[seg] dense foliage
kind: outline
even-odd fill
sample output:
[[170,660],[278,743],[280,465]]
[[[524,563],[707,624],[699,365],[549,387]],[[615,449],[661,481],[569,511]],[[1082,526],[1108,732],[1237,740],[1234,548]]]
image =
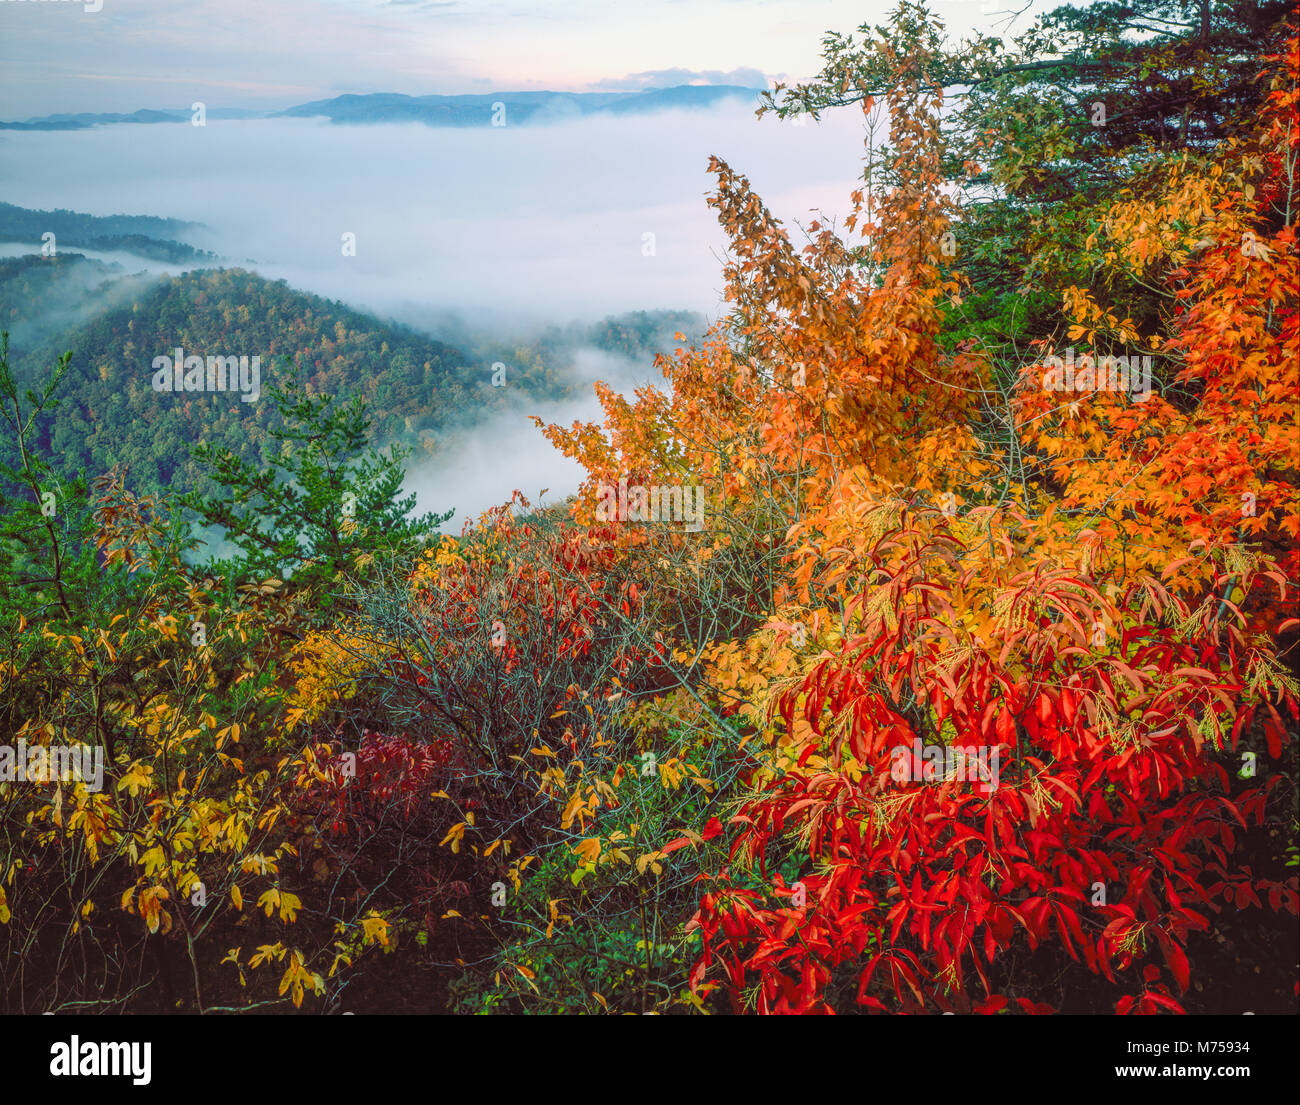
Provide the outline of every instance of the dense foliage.
[[[1300,276],[1297,272],[1300,36],[1270,4],[1103,4],[1051,14],[1020,38],[948,45],[933,14],[905,0],[884,27],[828,38],[822,77],[769,98],[778,116],[859,107],[868,122],[864,176],[841,226],[812,222],[800,247],[735,169],[715,157],[712,205],[728,238],[725,319],[660,362],[666,385],[625,395],[598,383],[603,423],[541,428],[588,476],[566,507],[535,511],[519,494],[451,539],[400,499],[400,454],[375,449],[364,409],[322,396],[357,390],[382,416],[435,382],[409,346],[386,347],[244,273],[194,274],[165,286],[140,334],[124,311],[31,392],[0,366],[6,444],[0,733],[40,749],[103,749],[102,788],[69,777],[0,783],[0,993],[8,1009],[375,1009],[392,1011],[1109,1014],[1294,1011],[1297,997],[1300,445]],[[112,467],[89,486],[60,472],[48,411],[87,352],[115,343],[226,337],[280,319],[310,379],[280,392],[258,457],[209,431],[197,452],[214,490],[145,498]],[[235,556],[198,567],[185,556],[191,513],[231,534]],[[337,388],[367,357],[405,366],[371,388]],[[607,341],[633,344],[649,318],[608,327]]]

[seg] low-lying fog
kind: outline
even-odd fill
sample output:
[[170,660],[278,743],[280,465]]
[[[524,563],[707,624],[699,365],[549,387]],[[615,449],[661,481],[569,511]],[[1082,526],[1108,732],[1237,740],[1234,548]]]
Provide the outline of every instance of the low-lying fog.
[[[661,307],[719,316],[724,236],[704,198],[714,185],[707,159],[715,153],[744,175],[801,243],[792,221],[809,222],[813,209],[842,216],[861,169],[863,119],[850,108],[800,127],[730,105],[711,111],[589,118],[535,127],[434,128],[417,125],[336,126],[317,119],[108,126],[71,132],[5,132],[0,139],[0,199],[29,208],[168,216],[203,224],[186,239],[238,266],[439,334],[439,319],[451,311],[483,333],[512,336],[542,325]],[[594,398],[571,404],[534,404],[468,433],[439,470],[410,473],[423,508],[458,507],[451,529],[518,487],[530,496],[549,485],[552,500],[575,490],[577,468],[554,451],[524,417],[529,412],[564,423],[597,414]],[[585,365],[625,391],[651,377],[648,366],[588,359]],[[127,270],[174,273],[179,267],[133,259]],[[347,234],[355,235],[355,257],[343,249]]]

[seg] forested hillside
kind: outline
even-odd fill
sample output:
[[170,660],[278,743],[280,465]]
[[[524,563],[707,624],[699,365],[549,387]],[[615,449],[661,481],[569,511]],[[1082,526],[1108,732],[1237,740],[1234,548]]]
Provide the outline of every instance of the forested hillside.
[[512,341],[464,332],[466,349],[456,349],[416,331],[240,270],[202,270],[156,281],[70,253],[51,258],[33,256],[0,261],[0,310],[11,333],[10,354],[17,380],[29,384],[64,352],[73,354],[60,407],[39,421],[38,442],[58,458],[61,470],[99,472],[120,464],[129,468],[132,488],[147,493],[203,487],[204,469],[188,456],[196,441],[233,449],[244,460],[266,462],[279,416],[271,403],[242,402],[238,393],[159,393],[152,390],[153,358],[182,349],[186,356],[260,356],[262,387],[293,378],[315,393],[363,397],[372,415],[377,441],[409,444],[419,457],[437,453],[440,430],[471,426],[522,398],[562,398],[576,393],[570,372],[575,348],[588,347],[640,360],[672,347],[674,332],[702,333],[703,319],[687,312],[640,312],[590,325],[552,326],[538,336]]
[[210,270],[160,280],[132,303],[115,308],[14,362],[19,381],[31,380],[28,365],[48,364],[55,350],[72,352],[66,391],[57,414],[41,423],[41,442],[69,470],[103,471],[119,463],[129,469],[133,486],[143,492],[198,486],[204,471],[189,458],[189,444],[200,441],[232,448],[244,459],[264,461],[277,416],[271,404],[242,402],[239,393],[159,393],[152,389],[153,359],[181,348],[186,355],[259,356],[263,388],[295,372],[314,390],[363,394],[378,414],[376,429],[385,438],[430,429],[459,410],[495,402],[488,366],[466,365],[458,352],[414,333],[382,324],[371,317],[240,270]]
[[129,301],[147,291],[156,279],[144,273],[129,274],[121,264],[109,264],[69,251],[46,257],[36,254],[0,259],[0,328],[10,333],[11,353],[18,361],[30,355],[36,373],[48,366],[48,356],[82,324],[118,304]]
[[[316,393],[362,395],[375,413],[375,431],[382,441],[400,439],[432,452],[436,428],[484,413],[503,403],[509,389],[493,388],[491,363],[472,363],[465,354],[412,331],[240,270],[204,270],[154,282],[139,295],[69,332],[63,331],[14,358],[16,377],[26,383],[61,352],[71,351],[71,366],[60,409],[40,423],[40,445],[53,453],[66,471],[99,472],[120,464],[130,470],[132,486],[142,492],[201,487],[204,470],[189,457],[189,445],[199,441],[230,448],[246,460],[266,462],[278,416],[271,403],[241,401],[239,393],[158,393],[152,389],[153,359],[181,348],[186,355],[259,356],[263,388],[295,376]],[[536,363],[510,365],[514,384],[541,394],[563,392],[563,386]],[[49,265],[49,259],[31,258],[27,268],[5,281],[5,303],[20,302],[35,289],[31,273]]]
[[21,243],[30,247],[42,247],[45,251],[77,248],[128,252],[140,257],[177,264],[216,261],[218,256],[177,239],[198,227],[181,220],[151,216],[94,216],[62,209],[52,211],[32,210],[0,202],[0,241]]
[[[1120,1015],[1296,1013],[1300,989],[1300,605],[1300,31],[1284,4],[1141,0],[1050,12],[1022,34],[954,41],[925,5],[903,0],[884,25],[824,36],[821,73],[767,95],[763,119],[862,113],[864,169],[840,219],[785,226],[737,165],[712,158],[708,201],[726,236],[724,318],[656,359],[664,383],[628,394],[598,381],[599,419],[538,427],[585,475],[567,503],[537,510],[519,493],[452,538],[402,496],[404,455],[382,447],[494,404],[490,339],[473,356],[238,270],[186,274],[85,325],[57,367],[45,352],[0,365],[0,477],[0,729],[20,752],[0,761],[0,1004],[12,1011]],[[294,359],[300,373],[264,375],[264,399],[151,392],[150,359],[173,349]],[[571,385],[546,358],[572,339],[560,328],[500,359],[542,396]],[[587,342],[625,354],[661,342],[665,316],[616,318],[586,332]],[[193,521],[222,530],[236,552],[218,563],[186,558]],[[60,476],[69,458],[88,469],[88,487]]]

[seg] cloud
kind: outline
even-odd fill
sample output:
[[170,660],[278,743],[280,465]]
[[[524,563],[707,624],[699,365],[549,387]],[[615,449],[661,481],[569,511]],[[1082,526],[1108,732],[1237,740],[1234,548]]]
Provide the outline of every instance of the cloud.
[[[499,355],[509,363],[509,336],[640,309],[690,309],[714,319],[730,309],[721,299],[725,237],[704,197],[716,185],[706,166],[714,153],[748,176],[779,219],[808,222],[813,208],[843,215],[849,193],[861,183],[862,116],[849,110],[800,127],[755,118],[747,104],[729,103],[708,111],[668,110],[645,115],[584,117],[547,126],[438,128],[414,124],[338,126],[316,119],[210,120],[208,126],[126,124],[75,131],[8,132],[2,198],[34,209],[163,215],[202,224],[192,243],[272,279],[410,324],[458,345],[444,315],[454,311],[477,333],[508,344]],[[433,463],[421,465],[409,481],[424,509],[458,509],[449,529],[518,488],[531,498],[550,486],[550,502],[574,491],[582,474],[551,447],[525,416],[534,413],[561,424],[601,416],[589,391],[576,401],[520,404],[471,430],[487,409],[462,411],[466,425]],[[650,370],[590,352],[578,358],[576,379],[604,378],[620,390],[658,377]],[[344,233],[355,234],[355,255],[341,250]]]
[[468,422],[443,430],[439,435],[440,454],[435,458],[409,467],[402,493],[417,495],[416,512],[455,510],[454,515],[441,526],[443,533],[460,533],[465,523],[489,508],[508,501],[517,489],[535,506],[552,505],[575,493],[586,474],[579,463],[559,452],[533,423],[529,415],[541,417],[545,423],[568,426],[576,422],[603,422],[605,415],[590,384],[598,378],[631,402],[636,389],[651,386],[663,388],[663,376],[647,362],[639,362],[585,346],[574,351],[574,364],[567,378],[581,386],[578,398],[555,401],[519,398],[505,411],[482,419],[467,411]]
[[749,67],[739,67],[729,71],[715,70],[696,70],[675,67],[630,74],[620,78],[608,78],[595,83],[591,88],[601,91],[637,91],[686,85],[726,85],[764,89],[768,87],[768,80],[760,70]]
[[[58,207],[94,214],[136,213],[169,216],[205,224],[193,244],[314,293],[383,311],[422,304],[561,321],[655,307],[715,312],[722,284],[718,257],[726,241],[704,197],[715,183],[706,170],[710,155],[720,156],[748,177],[780,217],[808,220],[811,206],[841,211],[861,172],[861,114],[849,111],[800,128],[755,118],[748,105],[730,104],[707,111],[670,111],[642,116],[595,116],[539,127],[432,128],[412,123],[337,127],[313,118],[209,122],[209,126],[124,124],[82,131],[8,132],[4,200],[43,211]],[[356,256],[340,253],[344,232],[356,233]]]

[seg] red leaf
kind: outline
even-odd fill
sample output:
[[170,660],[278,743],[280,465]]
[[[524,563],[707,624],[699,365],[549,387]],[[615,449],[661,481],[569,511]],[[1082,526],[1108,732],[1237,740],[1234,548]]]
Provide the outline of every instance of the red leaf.
[[1189,967],[1186,955],[1182,947],[1170,940],[1168,946],[1164,948],[1166,960],[1179,986],[1181,992],[1186,992],[1189,981]]

